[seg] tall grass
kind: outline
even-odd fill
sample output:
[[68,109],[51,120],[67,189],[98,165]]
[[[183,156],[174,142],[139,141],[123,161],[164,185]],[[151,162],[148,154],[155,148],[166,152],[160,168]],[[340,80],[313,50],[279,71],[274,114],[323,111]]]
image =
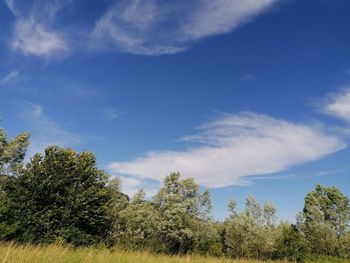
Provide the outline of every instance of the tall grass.
[[28,245],[18,245],[12,243],[8,244],[0,244],[0,263],[127,263],[178,263],[182,262],[205,263],[227,263],[231,262],[248,263],[257,263],[260,261],[248,260],[233,260],[187,255],[189,256],[172,256],[156,255],[145,252],[136,252],[124,251],[116,249],[96,248],[71,248],[59,245],[38,246]]
[[[59,245],[36,246],[30,245],[19,245],[12,243],[0,243],[0,263],[184,263],[188,262],[199,263],[248,263],[271,262],[277,263],[288,262],[286,261],[272,261],[242,260],[236,260],[221,258],[204,257],[195,255],[181,256],[169,256],[153,254],[146,252],[134,252],[116,249],[98,248],[75,248]],[[306,262],[339,263],[348,263],[350,260],[322,257],[317,258],[309,258]]]

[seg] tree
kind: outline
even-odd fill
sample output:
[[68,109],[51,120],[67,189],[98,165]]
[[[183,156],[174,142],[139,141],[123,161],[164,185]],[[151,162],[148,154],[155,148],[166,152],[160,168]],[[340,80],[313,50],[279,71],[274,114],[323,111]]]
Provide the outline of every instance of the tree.
[[296,225],[291,225],[286,223],[279,226],[279,234],[276,240],[276,250],[273,256],[278,259],[287,259],[291,261],[304,262],[305,259],[309,251],[306,240],[302,234],[299,230]]
[[7,137],[7,135],[4,129],[0,128],[0,176],[8,175],[8,173],[23,161],[27,148],[30,144],[29,140],[30,134],[28,133],[22,133],[16,136],[14,139],[10,140]]
[[186,252],[194,248],[194,225],[197,220],[205,220],[210,212],[210,200],[208,191],[203,194],[199,193],[199,186],[195,183],[193,179],[188,179],[180,180],[180,173],[173,173],[164,179],[164,185],[157,194],[154,199],[154,203],[160,215],[161,220],[159,223],[159,235],[160,241],[164,244],[167,251],[171,253]]
[[159,215],[153,204],[150,202],[145,200],[145,193],[143,190],[139,190],[134,196],[132,200],[128,206],[121,212],[121,216],[123,221],[123,228],[118,242],[123,244],[127,247],[133,249],[143,249],[147,248],[155,250],[156,246],[157,246],[156,242],[158,230]]
[[243,257],[250,257],[257,258],[268,257],[273,253],[275,236],[276,236],[275,219],[275,215],[276,209],[269,203],[265,203],[263,210],[253,196],[249,195],[246,200],[246,206],[244,211],[240,213],[236,213],[236,202],[233,198],[229,204],[230,218],[226,221],[225,238],[225,245],[227,253],[230,257],[242,258]]
[[115,177],[108,181],[107,187],[110,192],[110,202],[108,212],[110,218],[112,222],[112,227],[110,235],[108,240],[105,242],[110,245],[114,245],[116,241],[121,240],[124,229],[124,223],[122,215],[122,211],[128,207],[130,199],[127,195],[121,192],[121,181],[119,177]]
[[14,238],[20,241],[43,243],[51,242],[59,238],[74,245],[89,244],[104,240],[111,231],[111,220],[108,213],[109,206],[111,199],[111,192],[106,186],[108,179],[108,174],[96,167],[96,157],[91,153],[87,152],[77,153],[71,149],[65,149],[54,146],[46,149],[44,155],[36,154],[20,173],[12,178],[5,188],[6,193],[11,202],[12,215],[18,226]]
[[335,187],[324,187],[320,185],[317,185],[314,191],[309,192],[306,196],[302,215],[303,219],[303,223],[299,225],[306,236],[313,253],[328,255],[338,255],[340,251],[339,251],[341,240],[346,234],[349,228],[350,212],[349,199],[344,195]]
[[7,196],[5,189],[6,185],[11,178],[10,176],[19,168],[25,156],[26,149],[29,145],[29,133],[22,133],[18,135],[13,139],[9,140],[6,133],[4,129],[0,128],[0,239],[3,239],[10,235],[15,231],[17,227],[12,219],[10,207],[10,201]]
[[350,232],[349,232],[344,236],[342,237],[340,241],[341,241],[341,247],[340,252],[341,250],[340,256],[347,258],[350,258]]

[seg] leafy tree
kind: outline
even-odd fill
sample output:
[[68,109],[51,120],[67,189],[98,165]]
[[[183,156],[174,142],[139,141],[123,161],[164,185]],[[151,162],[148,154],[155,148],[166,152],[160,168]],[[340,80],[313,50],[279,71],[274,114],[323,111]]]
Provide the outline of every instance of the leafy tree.
[[154,205],[150,202],[145,200],[145,193],[143,190],[139,190],[134,196],[131,202],[121,213],[124,228],[118,241],[123,244],[129,248],[136,249],[142,249],[147,248],[155,250],[152,246],[156,246],[156,242],[158,230],[158,226],[159,218],[158,211],[154,207]]
[[6,175],[19,164],[24,160],[26,150],[30,143],[29,141],[30,133],[22,133],[16,136],[14,139],[10,140],[7,137],[7,135],[4,129],[0,128],[0,176]]
[[97,168],[95,156],[88,152],[77,153],[71,149],[65,149],[54,146],[46,149],[44,155],[36,154],[21,172],[6,185],[5,190],[11,202],[11,208],[12,214],[18,225],[14,238],[18,240],[39,243],[51,242],[58,238],[75,245],[88,244],[102,241],[110,234],[111,221],[108,212],[111,196],[110,190],[106,186],[109,177],[104,171]]
[[340,256],[346,258],[350,258],[350,233],[349,231],[346,235],[341,238],[340,243],[341,241],[341,245],[340,252],[341,250]]
[[12,219],[10,208],[10,201],[7,196],[5,189],[4,189],[7,183],[11,178],[10,177],[20,166],[25,156],[26,149],[29,145],[29,133],[22,133],[17,136],[13,139],[9,140],[6,133],[4,129],[0,128],[0,239],[3,239],[11,235],[15,231],[17,227],[15,223]]
[[192,226],[193,236],[193,252],[203,255],[216,256],[221,256],[223,252],[223,248],[220,237],[217,227],[217,223],[210,220],[199,220],[194,221]]
[[335,187],[324,187],[320,185],[317,185],[314,191],[312,191],[306,195],[304,207],[302,215],[303,219],[303,223],[299,226],[305,234],[313,253],[328,255],[340,255],[341,240],[346,234],[349,228],[350,212],[349,199],[344,195]]
[[241,213],[237,213],[235,208],[236,204],[236,200],[231,200],[229,204],[230,217],[226,223],[225,236],[225,240],[224,240],[227,253],[230,257],[242,258],[243,257],[250,257],[257,258],[268,257],[272,254],[274,247],[274,242],[276,234],[275,223],[275,209],[271,204],[266,203],[263,210],[253,196],[249,195],[246,201],[246,205],[245,210]]
[[276,240],[276,250],[273,257],[280,259],[287,259],[291,261],[304,262],[305,259],[309,252],[309,249],[306,241],[304,237],[297,227],[296,225],[284,224],[279,225],[279,235]]
[[121,239],[124,232],[124,223],[122,215],[122,211],[128,207],[129,203],[129,197],[125,194],[121,192],[121,182],[119,177],[115,177],[108,181],[107,188],[109,189],[111,197],[108,212],[109,216],[112,221],[112,227],[111,232],[109,235],[109,239],[105,241],[107,244],[112,245],[117,241]]
[[164,181],[164,185],[157,194],[154,199],[154,203],[159,212],[161,220],[159,223],[159,235],[160,241],[164,244],[167,251],[172,253],[185,252],[190,251],[194,246],[195,235],[193,227],[196,221],[200,219],[203,220],[207,217],[210,210],[210,205],[208,193],[200,194],[198,185],[191,179],[180,180],[180,173],[172,173],[171,175],[166,177]]
[[235,216],[230,218],[226,224],[225,235],[225,240],[226,252],[228,256],[236,258],[251,257],[256,256],[252,254],[251,243],[251,241],[255,239],[256,234],[255,233],[256,231],[254,223],[251,217],[244,213],[240,213]]

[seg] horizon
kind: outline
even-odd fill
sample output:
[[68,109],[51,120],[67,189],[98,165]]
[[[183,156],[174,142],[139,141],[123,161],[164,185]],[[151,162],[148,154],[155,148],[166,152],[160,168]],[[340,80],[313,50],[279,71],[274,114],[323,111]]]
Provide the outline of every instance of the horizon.
[[296,214],[303,209],[304,196],[318,184],[338,187],[345,195],[350,196],[349,164],[350,110],[350,59],[348,50],[350,45],[350,2],[345,0],[333,1],[314,1],[250,0],[245,2],[225,0],[214,2],[192,0],[186,3],[167,1],[105,1],[95,2],[30,0],[25,3],[15,0],[0,1],[2,29],[0,33],[0,108],[1,124],[11,137],[28,130],[32,135],[27,158],[51,145],[73,148],[78,151],[86,149],[96,154],[99,167],[107,170],[110,175],[122,177],[122,191],[130,195],[142,187],[150,198],[160,187],[164,177],[175,171],[180,171],[182,178],[192,177],[203,188],[210,188],[214,217],[221,220],[228,215],[227,206],[230,198],[236,198],[240,211],[249,192],[261,203],[269,200],[277,209],[278,218],[294,222]]

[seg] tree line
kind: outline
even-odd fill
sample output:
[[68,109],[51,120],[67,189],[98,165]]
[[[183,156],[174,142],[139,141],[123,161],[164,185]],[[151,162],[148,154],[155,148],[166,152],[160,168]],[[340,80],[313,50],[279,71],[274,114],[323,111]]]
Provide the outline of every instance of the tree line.
[[3,129],[0,129],[0,240],[41,244],[60,242],[74,246],[99,245],[135,250],[148,250],[154,252],[173,254],[195,253],[214,256],[224,256],[233,258],[288,259],[292,261],[304,261],[307,257],[324,256],[332,256],[350,258],[350,236],[349,227],[350,213],[349,198],[340,192],[337,188],[318,185],[306,195],[303,210],[297,215],[297,223],[277,222],[276,210],[272,204],[266,203],[262,206],[250,195],[246,198],[244,211],[237,211],[234,198],[228,203],[229,217],[222,221],[214,220],[211,213],[212,208],[209,190],[201,191],[198,184],[191,178],[181,179],[180,173],[173,173],[166,177],[160,190],[151,200],[145,199],[145,192],[141,189],[132,198],[121,192],[120,178],[112,178],[103,170],[97,167],[95,155],[87,151],[79,153],[71,149],[54,146],[46,148],[43,154],[35,154],[27,163],[23,162],[30,137],[28,133],[23,133],[10,140]]

